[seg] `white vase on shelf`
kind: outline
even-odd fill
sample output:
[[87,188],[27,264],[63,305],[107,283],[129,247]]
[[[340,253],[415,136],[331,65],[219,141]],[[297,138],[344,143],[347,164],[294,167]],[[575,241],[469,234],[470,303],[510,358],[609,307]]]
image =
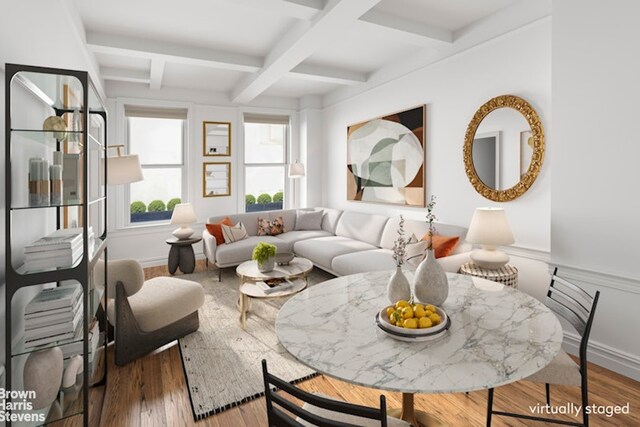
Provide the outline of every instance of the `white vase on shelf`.
[[404,300],[408,301],[411,296],[411,287],[409,281],[404,274],[401,267],[397,266],[396,270],[393,274],[389,280],[387,290],[388,297],[392,304],[394,304],[400,300]]
[[427,256],[419,265],[414,275],[414,294],[419,301],[423,303],[427,303],[440,306],[444,303],[448,296],[448,280],[445,272],[440,264],[436,260],[434,251],[431,249],[427,251]]

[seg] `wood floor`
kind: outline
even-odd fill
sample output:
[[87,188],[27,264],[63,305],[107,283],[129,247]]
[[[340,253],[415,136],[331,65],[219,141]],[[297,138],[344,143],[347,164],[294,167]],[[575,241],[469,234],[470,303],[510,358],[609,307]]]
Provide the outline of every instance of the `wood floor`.
[[[198,422],[194,422],[179,352],[176,345],[170,345],[123,367],[113,365],[113,355],[109,355],[109,367],[108,382],[101,419],[101,426],[213,426],[217,427],[240,426],[267,426],[264,398],[260,398]],[[608,418],[603,415],[592,415],[591,426],[640,426],[640,383],[592,364],[589,368],[591,405],[621,405],[630,404],[630,414]],[[416,408],[435,414],[452,426],[484,426],[486,414],[486,391],[468,394],[416,395]],[[320,376],[299,384],[300,388],[309,391],[319,391],[351,402],[377,407],[381,391],[352,385],[330,378]],[[544,385],[520,382],[496,389],[494,404],[495,410],[528,411],[529,405],[544,404]],[[579,388],[551,386],[552,405],[562,405],[571,402],[579,405],[580,395]],[[493,426],[536,426],[553,425],[509,418],[494,417]],[[400,394],[385,392],[388,408],[401,406]],[[148,277],[167,274],[164,266],[145,270]],[[197,268],[202,269],[203,265],[199,264]]]

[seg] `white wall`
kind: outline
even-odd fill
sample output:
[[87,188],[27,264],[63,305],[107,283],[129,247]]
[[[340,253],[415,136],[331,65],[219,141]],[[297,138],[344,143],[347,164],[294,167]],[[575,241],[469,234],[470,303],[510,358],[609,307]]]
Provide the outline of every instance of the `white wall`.
[[[441,222],[467,226],[475,207],[497,205],[476,193],[465,175],[462,153],[465,131],[477,108],[493,97],[504,94],[518,95],[529,101],[539,114],[544,125],[548,146],[553,144],[550,134],[551,121],[551,24],[547,18],[420,70],[326,108],[324,112],[323,145],[325,165],[322,171],[325,204],[332,207],[396,215],[400,213],[413,218],[423,218],[426,210],[346,201],[346,130],[348,125],[422,104],[427,104],[426,159],[426,193],[437,196],[436,214]],[[547,252],[550,246],[550,163],[547,157],[538,179],[529,191],[517,200],[500,205],[506,209],[518,246]]]
[[640,27],[636,24],[640,12],[640,3],[635,0],[618,0],[607,2],[595,0],[565,0],[553,2],[553,69],[552,73],[554,140],[549,156],[553,159],[553,183],[551,194],[551,259],[553,264],[588,288],[592,292],[600,290],[602,295],[592,334],[594,361],[615,366],[619,370],[640,380],[640,343],[637,327],[640,322],[640,252],[637,241],[640,236],[640,200],[638,196],[640,145],[638,141],[637,122],[640,115],[640,85],[637,80],[640,75]]

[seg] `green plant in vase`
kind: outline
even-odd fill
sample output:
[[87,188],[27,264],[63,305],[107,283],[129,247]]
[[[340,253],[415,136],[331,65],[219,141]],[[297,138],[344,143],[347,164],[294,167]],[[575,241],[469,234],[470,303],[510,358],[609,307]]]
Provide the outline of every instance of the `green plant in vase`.
[[268,272],[273,270],[274,266],[274,258],[277,252],[277,248],[275,245],[264,242],[259,242],[254,248],[252,254],[252,259],[256,261],[261,272]]

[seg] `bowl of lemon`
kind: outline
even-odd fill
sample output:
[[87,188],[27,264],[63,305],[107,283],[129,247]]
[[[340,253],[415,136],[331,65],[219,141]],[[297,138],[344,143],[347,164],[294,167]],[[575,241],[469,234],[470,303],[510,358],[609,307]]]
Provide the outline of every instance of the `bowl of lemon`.
[[426,341],[438,338],[444,334],[450,325],[450,320],[444,310],[431,304],[413,303],[404,300],[400,300],[393,305],[383,308],[376,316],[376,321],[379,328],[385,333],[397,339],[405,341]]

